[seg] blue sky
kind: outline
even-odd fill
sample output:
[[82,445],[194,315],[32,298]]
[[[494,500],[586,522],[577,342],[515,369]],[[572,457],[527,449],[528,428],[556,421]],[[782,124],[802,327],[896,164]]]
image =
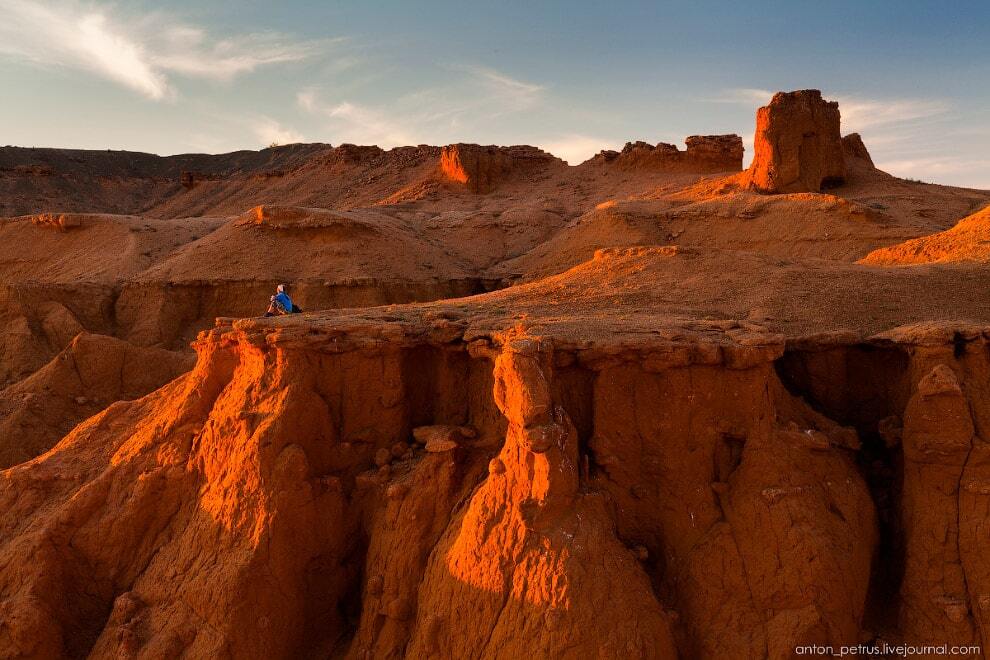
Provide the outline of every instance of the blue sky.
[[815,87],[840,102],[844,132],[860,131],[879,166],[898,175],[990,189],[990,2],[609,2],[429,2],[203,1],[0,0],[0,144],[143,150],[165,154],[195,151],[217,152],[297,141],[351,142],[389,147],[402,144],[468,142],[539,145],[575,163],[601,149],[637,139],[678,143],[689,134],[737,132],[745,136],[749,158],[755,111],[774,91]]

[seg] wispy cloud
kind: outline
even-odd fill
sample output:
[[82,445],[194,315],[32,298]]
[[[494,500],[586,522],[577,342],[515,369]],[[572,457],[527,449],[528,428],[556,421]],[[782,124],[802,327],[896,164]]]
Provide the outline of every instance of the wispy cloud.
[[322,118],[333,140],[361,143],[373,143],[385,148],[426,142],[441,143],[465,139],[489,127],[491,122],[500,116],[535,109],[543,100],[543,86],[519,80],[494,69],[479,66],[459,65],[444,67],[462,74],[441,86],[424,88],[392,99],[387,106],[375,106],[337,97],[333,93],[314,88],[302,90],[297,96],[297,105],[307,113]]
[[465,72],[481,87],[490,95],[498,98],[503,106],[517,110],[529,108],[539,102],[544,91],[544,86],[522,81],[491,68],[477,65],[453,65],[451,69]]
[[302,142],[306,141],[303,135],[289,128],[285,127],[276,120],[266,116],[262,116],[255,119],[250,120],[249,123],[251,129],[262,145],[266,146],[274,144],[282,145]]
[[923,173],[929,176],[940,176],[956,174],[990,167],[990,159],[972,158],[948,155],[920,157],[885,161],[879,164],[884,169],[907,176],[915,177]]
[[342,39],[294,42],[291,37],[277,33],[253,33],[239,36],[235,39],[222,39],[210,45],[208,35],[201,29],[184,26],[176,26],[167,31],[164,52],[152,55],[151,62],[165,70],[191,76],[219,79],[229,79],[237,75],[250,72],[267,65],[298,61],[317,55],[331,43],[339,43]]
[[873,99],[840,95],[833,99],[838,101],[842,120],[843,132],[857,132],[883,126],[888,126],[927,119],[947,112],[951,106],[945,101],[938,99]]
[[298,94],[298,104],[306,111],[320,115],[328,120],[338,129],[338,133],[347,141],[360,144],[376,144],[384,148],[407,145],[416,141],[409,129],[383,111],[346,101],[324,106],[312,90]]
[[125,86],[153,100],[175,97],[172,75],[227,80],[267,65],[301,60],[320,52],[329,41],[297,41],[275,33],[255,33],[212,41],[205,31],[158,12],[142,15],[125,15],[114,5],[85,5],[73,0],[2,0],[3,19],[0,23],[0,54],[44,66],[83,70]]
[[754,88],[733,88],[724,90],[719,94],[715,96],[702,99],[700,100],[716,103],[721,103],[738,104],[752,106],[762,106],[769,102],[775,93],[769,90]]

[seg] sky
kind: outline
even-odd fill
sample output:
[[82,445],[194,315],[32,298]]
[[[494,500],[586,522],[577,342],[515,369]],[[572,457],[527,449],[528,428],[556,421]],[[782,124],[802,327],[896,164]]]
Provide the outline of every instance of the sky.
[[603,148],[620,148],[628,140],[681,144],[687,135],[739,133],[751,155],[755,113],[776,91],[815,88],[840,104],[843,133],[860,132],[878,166],[901,177],[990,189],[990,2],[837,1],[829,2],[660,2],[503,0],[486,2],[342,0],[175,0],[111,2],[103,0],[0,0],[0,144],[146,151],[155,153],[222,152],[298,142],[377,144],[385,148],[409,144],[535,144],[576,165]]

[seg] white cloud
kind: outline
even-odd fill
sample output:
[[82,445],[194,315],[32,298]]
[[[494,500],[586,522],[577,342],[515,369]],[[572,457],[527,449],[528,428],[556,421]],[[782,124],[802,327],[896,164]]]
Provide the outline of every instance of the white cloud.
[[748,105],[757,106],[766,105],[772,98],[775,92],[769,90],[754,88],[735,88],[725,90],[717,96],[709,98],[703,99],[710,102]]
[[[985,171],[990,167],[990,160],[981,158],[972,158],[953,155],[936,155],[930,156],[884,160],[877,163],[878,168],[900,177],[920,179],[927,181],[944,181],[946,177],[959,179],[959,175],[971,175]],[[980,185],[972,183],[964,183],[960,185]],[[971,177],[966,177],[967,182]]]
[[342,122],[349,127],[349,133],[357,143],[372,143],[387,148],[411,144],[416,142],[406,128],[381,111],[348,102],[344,102],[324,109],[324,113],[328,118]]
[[473,136],[490,135],[493,121],[504,115],[532,110],[542,101],[543,87],[516,79],[490,68],[474,66],[446,66],[449,70],[463,72],[461,76],[441,86],[424,88],[392,99],[385,107],[358,103],[346,98],[336,98],[315,88],[304,89],[297,94],[297,105],[306,112],[323,119],[332,141],[374,144],[385,148],[428,142],[436,144],[471,140]]
[[951,173],[963,171],[975,167],[990,165],[990,160],[975,159],[969,159],[952,156],[931,156],[908,159],[886,161],[884,165],[897,169],[911,171],[926,170],[944,173]]
[[577,134],[569,134],[556,138],[537,142],[539,147],[566,161],[570,165],[580,164],[605,149],[619,149],[622,145],[613,141]]
[[303,90],[297,94],[297,105],[308,113],[317,115],[327,120],[331,129],[335,135],[335,140],[360,144],[375,144],[384,148],[407,145],[415,143],[415,138],[401,123],[389,117],[385,112],[347,101],[329,104],[322,101],[315,90]]
[[0,54],[45,66],[83,70],[123,85],[153,100],[166,99],[175,96],[170,74],[224,80],[266,65],[302,60],[319,52],[329,42],[295,41],[274,33],[251,34],[220,40],[212,44],[203,29],[187,25],[161,13],[129,17],[117,11],[117,6],[84,5],[74,0],[0,0],[3,20],[0,24]]
[[310,89],[299,91],[297,97],[297,102],[300,107],[308,112],[313,113],[319,112],[320,107],[316,90]]
[[543,86],[522,81],[511,77],[494,69],[475,65],[456,65],[449,68],[468,73],[480,87],[490,95],[499,99],[503,106],[516,110],[528,108],[536,104],[540,99],[544,90]]
[[276,120],[266,116],[263,116],[250,121],[250,127],[262,145],[267,146],[274,144],[282,145],[305,142],[303,135],[291,129],[284,127]]
[[202,30],[183,28],[174,30],[169,41],[170,48],[165,52],[154,56],[152,60],[154,64],[164,69],[185,75],[225,80],[240,74],[252,72],[260,67],[273,64],[299,61],[318,54],[328,42],[308,42],[292,43],[290,37],[276,33],[256,33],[240,36],[236,40],[228,39],[221,40],[210,46],[206,44],[207,36]]
[[951,108],[947,102],[937,99],[874,99],[855,97],[839,96],[834,99],[839,102],[843,132],[857,132],[872,128],[927,119],[946,112]]

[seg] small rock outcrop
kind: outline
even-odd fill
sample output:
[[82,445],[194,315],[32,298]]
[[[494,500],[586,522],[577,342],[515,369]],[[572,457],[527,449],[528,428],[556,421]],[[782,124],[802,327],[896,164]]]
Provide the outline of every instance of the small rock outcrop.
[[686,160],[699,167],[709,168],[713,171],[741,171],[744,152],[742,138],[734,134],[726,135],[701,135],[689,136],[684,140],[687,148],[685,154]]
[[862,160],[871,167],[875,167],[872,159],[859,133],[852,133],[842,137],[841,141],[842,145],[843,155],[847,163],[850,158]]
[[647,169],[671,172],[710,173],[725,172],[741,171],[744,151],[742,138],[734,134],[724,135],[690,136],[685,139],[686,151],[680,151],[676,145],[665,143],[652,144],[640,141],[626,143],[621,152],[610,150],[600,152],[593,160],[613,165],[623,169]]
[[824,189],[841,184],[845,178],[845,169],[838,103],[824,100],[819,89],[776,93],[770,103],[758,110],[754,148],[754,159],[744,178],[745,187],[765,193],[820,192]]
[[472,427],[443,425],[430,425],[413,429],[412,434],[417,443],[422,444],[427,452],[434,453],[440,453],[456,449],[464,439],[475,437],[476,433]]
[[33,225],[41,227],[50,228],[62,232],[82,226],[86,214],[68,213],[44,213],[31,216],[31,221]]

